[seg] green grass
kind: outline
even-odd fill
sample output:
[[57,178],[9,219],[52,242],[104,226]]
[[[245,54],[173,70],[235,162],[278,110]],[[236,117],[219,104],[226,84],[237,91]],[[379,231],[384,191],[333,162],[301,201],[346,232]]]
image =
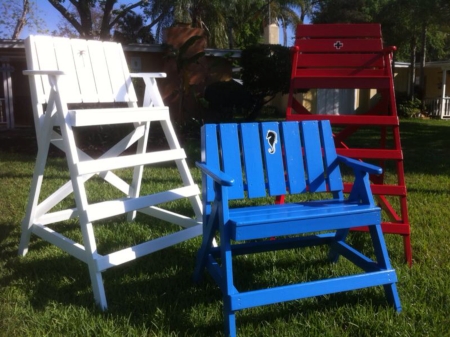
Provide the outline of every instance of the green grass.
[[[191,280],[200,237],[107,271],[103,274],[109,309],[103,313],[95,307],[86,266],[71,256],[33,236],[29,253],[24,257],[17,256],[21,220],[24,214],[34,162],[34,156],[0,152],[0,336],[222,336],[222,295],[209,276],[196,286]],[[404,151],[410,222],[412,226],[413,266],[410,270],[404,262],[402,237],[395,235],[386,236],[392,263],[399,276],[398,289],[403,308],[400,314],[395,313],[387,304],[381,287],[261,307],[242,311],[237,314],[238,336],[450,336],[450,205],[450,122],[430,120],[406,120],[401,122],[402,143]],[[266,286],[292,282],[295,278],[304,280],[354,272],[354,267],[344,259],[331,266],[326,260],[326,251],[322,248],[310,249],[242,256],[237,259],[235,276],[239,287]],[[104,253],[160,235],[172,227],[140,215],[135,223],[127,224],[122,216],[100,222],[95,228],[100,252]],[[178,176],[173,167],[160,167],[149,170],[144,178],[145,191],[159,190],[178,182]],[[68,177],[65,161],[60,158],[51,158],[49,162],[48,179],[44,185],[44,194],[48,194]],[[89,185],[89,199],[95,201],[117,193],[99,180],[93,180]],[[74,220],[58,225],[59,231],[78,241],[81,237]],[[350,241],[364,248],[369,242],[366,233],[351,233]],[[189,204],[183,202],[169,204],[172,209],[190,214]],[[359,136],[363,141],[375,136],[368,132]],[[192,168],[193,177],[200,182],[198,169]],[[199,155],[197,149],[191,157],[191,163]],[[70,206],[73,202],[69,199],[62,207]]]

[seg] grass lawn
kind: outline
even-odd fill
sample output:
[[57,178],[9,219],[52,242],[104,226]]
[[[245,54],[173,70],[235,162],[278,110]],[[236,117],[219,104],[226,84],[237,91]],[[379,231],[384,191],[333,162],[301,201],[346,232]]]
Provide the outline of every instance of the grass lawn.
[[[29,253],[24,257],[17,257],[21,220],[24,214],[35,158],[32,153],[8,151],[4,145],[0,149],[0,336],[223,336],[221,293],[208,275],[201,284],[195,285],[191,280],[200,237],[145,257],[103,273],[109,311],[101,312],[94,304],[87,267],[71,256],[33,236]],[[399,276],[398,289],[404,311],[398,314],[388,306],[381,287],[267,306],[242,311],[237,314],[238,336],[450,336],[450,121],[426,120],[401,120],[402,144],[404,151],[410,222],[412,226],[413,267],[409,268],[404,262],[402,237],[395,235],[386,235],[391,261]],[[236,277],[241,277],[244,287],[255,283],[267,285],[290,282],[295,277],[327,277],[353,271],[353,267],[342,258],[337,265],[327,264],[325,248],[311,249],[243,256],[238,259]],[[100,252],[106,252],[162,234],[168,230],[159,221],[139,215],[137,221],[128,225],[122,216],[102,221],[95,227]],[[144,178],[144,187],[147,191],[164,188],[179,178],[174,167],[160,167],[148,170]],[[68,178],[65,160],[53,156],[49,162],[48,176],[43,189],[48,194]],[[69,237],[79,240],[81,236],[74,220],[58,225],[59,230]],[[92,201],[105,196],[99,193],[102,182],[94,179],[90,184],[93,193],[88,196]],[[351,233],[349,240],[361,246],[369,242],[367,233]],[[189,211],[188,203],[180,202],[168,206],[182,212]],[[188,146],[196,150],[190,155],[191,163],[198,158],[198,147]],[[194,178],[200,182],[199,171],[191,165]],[[10,140],[10,148],[14,148],[14,140]],[[112,189],[102,193],[114,194]],[[370,137],[370,132],[360,138]]]

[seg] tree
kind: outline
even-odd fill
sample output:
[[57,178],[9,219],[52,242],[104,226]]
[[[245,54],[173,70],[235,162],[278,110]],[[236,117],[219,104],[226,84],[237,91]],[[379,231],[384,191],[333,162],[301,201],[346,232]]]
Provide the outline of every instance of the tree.
[[374,22],[374,18],[381,8],[388,0],[317,0],[312,11],[312,19],[313,23],[361,23]]
[[291,70],[291,57],[290,48],[278,45],[267,45],[259,44],[247,48],[242,51],[241,59],[243,87],[252,95],[254,101],[254,105],[248,116],[248,119],[253,119],[257,117],[263,106],[275,98],[278,93],[286,93],[289,91]]
[[114,32],[114,40],[123,43],[134,43],[138,42],[143,43],[154,43],[155,40],[149,26],[144,25],[144,17],[133,12],[129,12],[125,17],[120,20]]
[[35,3],[29,0],[14,0],[10,1],[3,1],[0,5],[0,38],[18,39],[26,25],[30,31],[41,33],[45,33],[47,30],[44,20],[40,17],[40,13]]
[[[119,8],[115,8],[118,2],[117,0],[68,0],[69,5],[65,6],[67,0],[48,0],[51,5],[61,14],[76,31],[80,37],[89,38],[98,38],[102,40],[109,40],[111,37],[111,30],[129,13],[136,8],[142,7],[148,4],[148,0],[136,1],[134,3],[119,6]],[[100,23],[99,31],[96,31],[92,12],[98,5],[101,8],[102,16]],[[75,15],[71,9],[71,5],[75,8]]]

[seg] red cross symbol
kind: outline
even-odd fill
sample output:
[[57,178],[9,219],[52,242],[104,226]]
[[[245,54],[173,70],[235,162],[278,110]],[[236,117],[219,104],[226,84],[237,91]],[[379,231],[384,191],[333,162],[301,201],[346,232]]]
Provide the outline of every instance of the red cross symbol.
[[343,47],[343,43],[340,41],[336,41],[333,46],[337,49],[339,50],[339,49]]

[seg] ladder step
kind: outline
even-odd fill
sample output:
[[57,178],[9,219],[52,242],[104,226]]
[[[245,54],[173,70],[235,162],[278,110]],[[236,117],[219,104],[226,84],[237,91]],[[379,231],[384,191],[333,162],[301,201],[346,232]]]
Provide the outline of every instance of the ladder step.
[[87,209],[87,217],[89,222],[91,222],[102,219],[149,207],[152,206],[180,199],[199,195],[200,191],[198,185],[190,185],[162,192],[135,198],[126,198],[107,201],[89,205]]
[[118,124],[141,122],[169,120],[169,111],[168,107],[164,106],[162,107],[129,108],[92,109],[72,110],[68,111],[70,124],[77,127],[84,126]]
[[128,155],[117,157],[85,161],[77,163],[76,167],[78,171],[78,175],[90,174],[108,171],[117,169],[137,166],[158,163],[175,160],[185,159],[186,155],[183,149],[174,149],[141,154]]

